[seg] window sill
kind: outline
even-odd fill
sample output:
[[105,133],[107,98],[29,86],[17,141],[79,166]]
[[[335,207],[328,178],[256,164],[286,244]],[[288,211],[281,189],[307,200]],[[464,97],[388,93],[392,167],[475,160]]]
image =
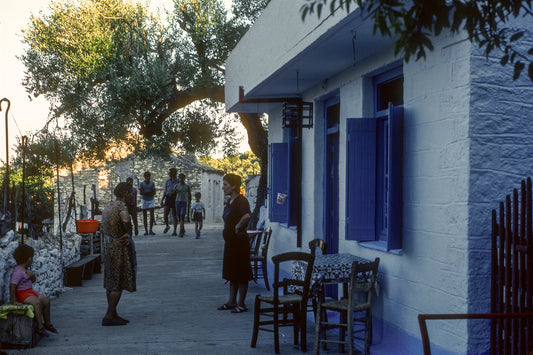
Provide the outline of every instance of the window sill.
[[289,226],[288,223],[280,223],[278,224],[282,227],[284,227],[288,229],[296,230],[297,228],[297,226],[293,225],[295,226]]
[[397,255],[402,255],[403,251],[402,249],[395,249],[387,250],[387,245],[385,241],[371,241],[367,242],[359,242],[359,245],[363,247],[375,250],[377,250]]

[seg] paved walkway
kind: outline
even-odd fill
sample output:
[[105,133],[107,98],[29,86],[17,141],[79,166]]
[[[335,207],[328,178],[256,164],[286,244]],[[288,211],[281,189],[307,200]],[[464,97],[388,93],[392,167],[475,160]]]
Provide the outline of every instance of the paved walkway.
[[[268,293],[261,279],[258,284],[250,282],[247,304],[251,311],[239,314],[232,314],[228,311],[217,311],[217,307],[227,300],[228,288],[221,276],[223,242],[221,234],[222,225],[206,225],[201,239],[194,239],[194,225],[188,224],[185,238],[172,237],[168,234],[162,234],[162,226],[156,228],[157,236],[135,236],[138,259],[137,293],[124,292],[118,308],[119,314],[131,321],[127,326],[101,327],[101,321],[106,309],[106,299],[103,287],[103,274],[95,274],[92,280],[84,281],[82,287],[71,288],[52,301],[52,321],[60,333],[41,340],[34,349],[22,350],[7,350],[9,354],[221,354],[274,354],[273,333],[260,332],[256,349],[250,348],[253,322],[253,301],[257,293]],[[281,329],[280,348],[282,354],[301,354],[300,350],[292,346],[292,328]],[[312,351],[313,333],[308,334],[308,352]]]

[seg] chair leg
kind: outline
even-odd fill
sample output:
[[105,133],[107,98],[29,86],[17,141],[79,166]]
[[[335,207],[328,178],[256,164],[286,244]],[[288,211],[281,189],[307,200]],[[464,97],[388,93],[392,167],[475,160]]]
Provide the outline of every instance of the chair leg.
[[290,312],[292,312],[294,325],[293,326],[293,342],[295,346],[299,344],[299,335],[301,330],[300,328],[301,324],[300,315],[298,311],[296,306],[292,305],[291,304],[291,308]]
[[353,333],[353,314],[346,316],[347,322],[347,335],[348,349],[348,353],[349,355],[353,355],[354,354]]
[[307,310],[307,306],[306,305],[302,305],[299,314],[300,312],[300,325],[301,325],[300,329],[301,341],[300,340],[301,346],[301,351],[306,353],[307,349]]
[[274,336],[275,348],[275,353],[278,354],[280,353],[279,344],[279,320],[278,318],[279,314],[279,310],[277,305],[274,306],[273,319]]
[[[339,329],[339,342],[338,346],[339,350],[338,351],[343,354],[345,350],[346,336],[345,332],[346,330],[344,326],[340,326]],[[341,310],[340,315],[340,323],[344,324],[344,325],[348,323],[347,317],[347,313]]]
[[317,310],[318,304],[317,297],[315,297],[313,296],[311,300],[312,302],[312,310],[314,315],[315,321],[316,323],[317,317]]
[[365,311],[366,315],[365,324],[364,351],[365,355],[369,355],[369,348],[372,341],[372,319],[371,310],[369,309]]
[[270,291],[270,288],[268,280],[267,265],[267,261],[265,260],[264,259],[261,263],[262,270],[263,274],[263,278],[265,283],[265,285],[268,291]]
[[257,295],[255,300],[254,309],[254,322],[253,333],[251,343],[251,347],[255,349],[257,341],[259,328],[260,314],[260,304],[259,295]]
[[259,279],[258,270],[258,263],[259,263],[256,259],[254,262],[254,279],[257,284],[258,277]]
[[320,304],[319,302],[316,314],[315,325],[315,334],[314,338],[313,355],[317,355],[319,354],[321,330],[321,325],[320,327],[322,309],[321,308]]

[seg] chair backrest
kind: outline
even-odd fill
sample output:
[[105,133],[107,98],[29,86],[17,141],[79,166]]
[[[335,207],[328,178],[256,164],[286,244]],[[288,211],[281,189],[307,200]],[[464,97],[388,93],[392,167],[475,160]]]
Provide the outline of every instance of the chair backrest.
[[356,294],[366,293],[366,301],[370,306],[372,303],[373,290],[374,290],[377,277],[379,263],[380,259],[376,257],[373,262],[363,263],[356,261],[353,262],[351,272],[349,290],[349,296],[352,300]]
[[262,230],[258,230],[256,231],[248,231],[250,246],[250,250],[252,254],[257,255],[262,244],[261,242],[263,234],[266,232]]
[[261,253],[260,255],[262,256],[267,260],[266,258],[268,251],[269,244],[272,232],[272,229],[269,227],[264,231],[261,245]]
[[[274,287],[274,300],[279,296],[279,288],[283,288],[286,294],[290,288],[301,288],[302,301],[307,303],[307,298],[309,294],[310,284],[315,256],[309,253],[297,252],[288,252],[273,256],[272,259],[275,268],[273,289]],[[291,267],[294,262],[306,263],[306,269],[304,279],[288,278],[280,279],[280,275],[281,263],[289,262]]]
[[325,240],[319,239],[314,239],[309,242],[309,246],[311,253],[311,254],[316,256],[316,249],[319,248],[321,249],[322,255],[325,255],[327,251],[327,243],[323,241]]

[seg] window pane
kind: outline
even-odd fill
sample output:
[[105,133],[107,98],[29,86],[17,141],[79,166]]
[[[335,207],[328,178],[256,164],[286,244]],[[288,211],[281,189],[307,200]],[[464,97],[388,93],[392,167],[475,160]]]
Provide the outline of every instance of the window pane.
[[377,98],[376,102],[377,104],[376,111],[382,111],[388,109],[388,104],[391,103],[396,106],[403,105],[403,77],[399,77],[394,79],[377,84]]

